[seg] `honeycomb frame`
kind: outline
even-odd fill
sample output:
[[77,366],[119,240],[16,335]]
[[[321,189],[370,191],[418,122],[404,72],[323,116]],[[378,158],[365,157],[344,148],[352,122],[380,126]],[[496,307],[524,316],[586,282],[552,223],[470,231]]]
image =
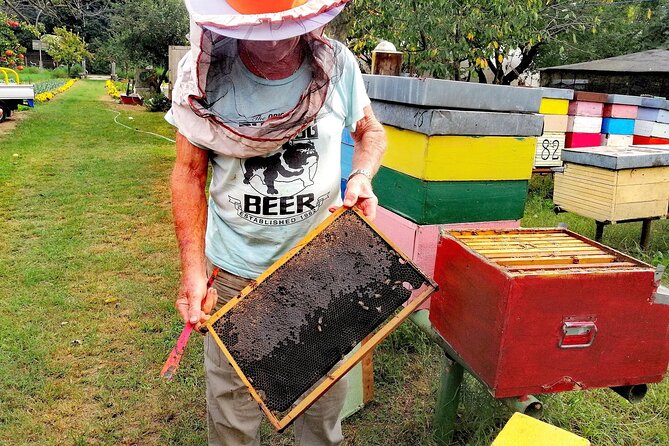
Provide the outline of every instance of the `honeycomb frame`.
[[[281,431],[287,427],[343,377],[414,311],[438,288],[436,283],[426,275],[370,222],[358,208],[340,208],[329,217],[272,266],[212,316],[205,326],[235,371],[276,430]],[[414,289],[414,298],[397,313],[397,306],[393,310],[394,316],[387,318],[370,333],[366,333],[366,338],[359,349],[344,361],[340,362],[291,405],[290,409],[283,411],[273,410],[268,407],[261,391],[255,387],[251,378],[245,374],[238,362],[221,338],[215,328],[216,323],[248,297],[252,297],[255,290],[278,270],[286,265],[316,238],[320,234],[348,212],[355,213],[366,226],[387,245],[388,251],[392,251],[403,265],[407,264],[422,280],[421,286]]]

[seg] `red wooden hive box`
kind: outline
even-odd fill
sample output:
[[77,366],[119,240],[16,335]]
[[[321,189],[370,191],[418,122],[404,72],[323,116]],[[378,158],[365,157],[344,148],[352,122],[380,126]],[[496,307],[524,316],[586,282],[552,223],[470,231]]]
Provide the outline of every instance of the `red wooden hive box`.
[[437,253],[435,278],[444,292],[432,299],[430,318],[434,326],[476,376],[488,385],[495,397],[500,398],[592,388],[660,382],[666,372],[669,359],[669,306],[654,302],[656,286],[653,267],[564,229],[522,229],[513,230],[450,232],[442,235]]

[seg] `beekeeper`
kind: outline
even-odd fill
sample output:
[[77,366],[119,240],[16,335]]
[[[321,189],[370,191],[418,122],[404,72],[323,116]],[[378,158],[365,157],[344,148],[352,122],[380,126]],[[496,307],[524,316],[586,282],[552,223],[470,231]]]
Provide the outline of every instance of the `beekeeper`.
[[[374,117],[355,56],[342,44],[324,36],[323,27],[341,12],[348,0],[184,0],[190,15],[192,51],[181,61],[173,92],[173,105],[165,118],[177,127],[176,160],[172,178],[172,206],[181,258],[181,284],[176,306],[184,321],[203,324],[213,309],[221,307],[327,217],[332,210],[342,205],[340,161],[341,134],[346,127],[355,141],[353,169],[346,183],[343,206],[357,205],[370,219],[375,217],[377,202],[371,183],[385,149],[384,129]],[[260,410],[210,335],[205,337],[205,360],[209,445],[259,445]],[[296,443],[303,446],[338,445],[343,441],[340,416],[346,393],[346,383],[343,379],[295,422]],[[209,162],[213,168],[208,198],[205,191]],[[211,290],[207,290],[208,275],[217,274]]]

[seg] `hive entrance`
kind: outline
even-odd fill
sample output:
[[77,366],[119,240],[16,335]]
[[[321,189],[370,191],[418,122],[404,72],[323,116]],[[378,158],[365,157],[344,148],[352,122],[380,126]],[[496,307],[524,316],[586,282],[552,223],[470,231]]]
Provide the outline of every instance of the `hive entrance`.
[[[276,428],[283,429],[349,370],[370,350],[388,334],[435,289],[436,285],[375,230],[357,210],[339,210],[237,297],[213,316],[208,325],[220,346]],[[371,340],[349,360],[332,370],[354,347],[378,328]],[[393,319],[381,327],[413,293],[420,295]],[[274,414],[287,412],[280,422]],[[326,379],[312,390],[308,391],[326,375]]]

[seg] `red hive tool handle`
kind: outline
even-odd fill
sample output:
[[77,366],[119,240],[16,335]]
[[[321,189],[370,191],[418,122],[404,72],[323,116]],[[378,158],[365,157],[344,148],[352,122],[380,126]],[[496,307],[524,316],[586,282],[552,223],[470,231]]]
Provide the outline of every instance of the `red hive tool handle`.
[[[189,339],[195,326],[195,324],[188,322],[185,326],[180,335],[175,346],[170,353],[161,371],[160,376],[169,380],[173,379],[179,366]],[[207,290],[211,287],[220,269],[216,268],[209,279],[207,285]]]

